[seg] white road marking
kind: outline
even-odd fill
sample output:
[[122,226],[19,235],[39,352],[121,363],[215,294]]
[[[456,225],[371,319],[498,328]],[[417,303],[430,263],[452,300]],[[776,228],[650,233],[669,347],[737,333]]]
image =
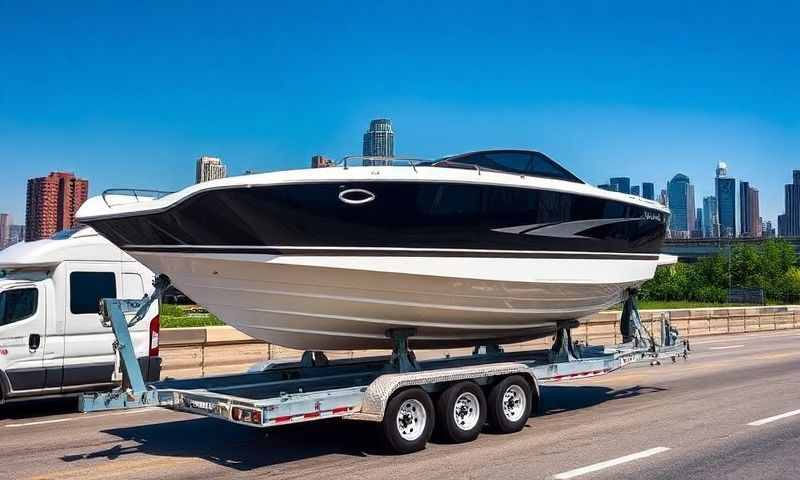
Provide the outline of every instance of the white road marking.
[[87,419],[91,419],[110,416],[115,416],[148,412],[154,409],[154,407],[144,408],[119,412],[99,414],[90,414],[71,417],[22,423],[10,424],[4,425],[4,427],[11,428],[49,424],[60,423],[76,420]]
[[728,338],[718,338],[710,340],[696,341],[691,342],[692,345],[700,345],[718,343],[722,343],[731,341],[730,336],[736,336],[739,341],[761,338],[771,337],[775,338],[782,337],[800,336],[800,334],[793,333],[789,333],[789,328],[785,333],[779,330],[773,333],[761,334],[757,334],[744,332],[740,332],[729,334],[719,334],[719,336]]
[[718,346],[720,347],[709,347],[709,350],[721,350],[739,348],[745,346],[742,344],[738,344],[740,345]]
[[760,426],[769,423],[796,415],[800,415],[800,409],[792,411],[770,417],[751,422],[746,425],[750,426]]
[[614,466],[626,463],[655,455],[670,450],[668,447],[657,447],[610,460],[579,468],[558,474],[554,476],[555,479],[562,480],[571,478],[605,469]]

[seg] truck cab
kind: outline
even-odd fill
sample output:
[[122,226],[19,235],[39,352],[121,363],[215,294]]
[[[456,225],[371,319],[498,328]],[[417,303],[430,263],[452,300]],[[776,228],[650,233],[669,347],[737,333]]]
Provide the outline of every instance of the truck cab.
[[[114,384],[116,356],[113,348],[114,336],[111,329],[103,326],[99,312],[99,299],[104,298],[139,298],[152,293],[153,273],[88,227],[60,232],[49,239],[17,244],[0,251],[0,403],[35,397],[70,395],[93,390],[106,390]],[[136,355],[147,381],[159,380],[161,363],[158,350],[159,323],[158,302],[154,302],[144,319],[131,329]]]

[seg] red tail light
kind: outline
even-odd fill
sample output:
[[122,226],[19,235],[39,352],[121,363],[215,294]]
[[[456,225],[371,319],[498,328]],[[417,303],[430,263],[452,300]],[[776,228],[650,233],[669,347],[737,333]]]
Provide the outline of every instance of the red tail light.
[[149,330],[150,334],[150,341],[149,356],[153,357],[157,357],[159,354],[159,344],[160,322],[160,316],[156,314],[151,321]]

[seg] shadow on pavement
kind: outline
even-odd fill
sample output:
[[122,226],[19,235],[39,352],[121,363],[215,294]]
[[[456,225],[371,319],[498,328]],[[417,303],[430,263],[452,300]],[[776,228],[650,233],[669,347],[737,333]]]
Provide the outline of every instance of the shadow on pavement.
[[540,410],[542,415],[551,415],[589,407],[609,401],[641,396],[661,392],[667,390],[666,388],[649,386],[632,386],[621,389],[615,389],[599,386],[558,386],[548,385],[541,387],[542,404]]
[[55,415],[59,415],[78,412],[78,402],[76,397],[64,397],[66,398],[38,399],[27,400],[0,405],[0,420],[5,420],[9,419],[16,420]]
[[[201,458],[219,465],[245,471],[331,454],[358,456],[385,455],[378,439],[377,427],[374,423],[340,420],[323,421],[262,430],[205,418],[187,420],[104,430],[103,432],[117,437],[124,443],[110,448],[87,453],[62,457],[64,462],[75,462],[86,459],[101,458],[112,460],[136,453],[157,456]],[[620,390],[594,386],[544,386],[542,390],[545,415],[586,408],[608,401],[655,393],[665,389],[636,386]]]
[[376,442],[375,424],[364,422],[334,420],[262,430],[205,418],[195,419],[106,430],[102,432],[119,437],[123,442],[135,442],[135,445],[127,446],[117,445],[110,448],[89,453],[62,457],[63,462],[72,462],[96,458],[116,459],[135,453],[157,456],[201,458],[219,465],[245,471],[315,457],[333,454],[364,456],[382,453]]

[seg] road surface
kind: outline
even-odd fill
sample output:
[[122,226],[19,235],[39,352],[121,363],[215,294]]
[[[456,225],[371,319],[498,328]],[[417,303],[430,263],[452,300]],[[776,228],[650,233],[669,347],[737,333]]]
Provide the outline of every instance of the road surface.
[[425,451],[405,456],[385,455],[376,445],[373,424],[339,420],[292,426],[267,432],[167,410],[155,409],[85,415],[75,412],[75,401],[43,401],[0,407],[0,463],[4,478],[93,479],[273,478],[332,479],[434,478],[439,479],[488,478],[518,479],[719,478],[731,479],[800,478],[800,330],[695,339],[691,359],[657,367],[637,365],[603,377],[543,386],[544,414],[530,419],[524,431],[510,435],[482,434],[474,443],[458,445],[431,443]]

